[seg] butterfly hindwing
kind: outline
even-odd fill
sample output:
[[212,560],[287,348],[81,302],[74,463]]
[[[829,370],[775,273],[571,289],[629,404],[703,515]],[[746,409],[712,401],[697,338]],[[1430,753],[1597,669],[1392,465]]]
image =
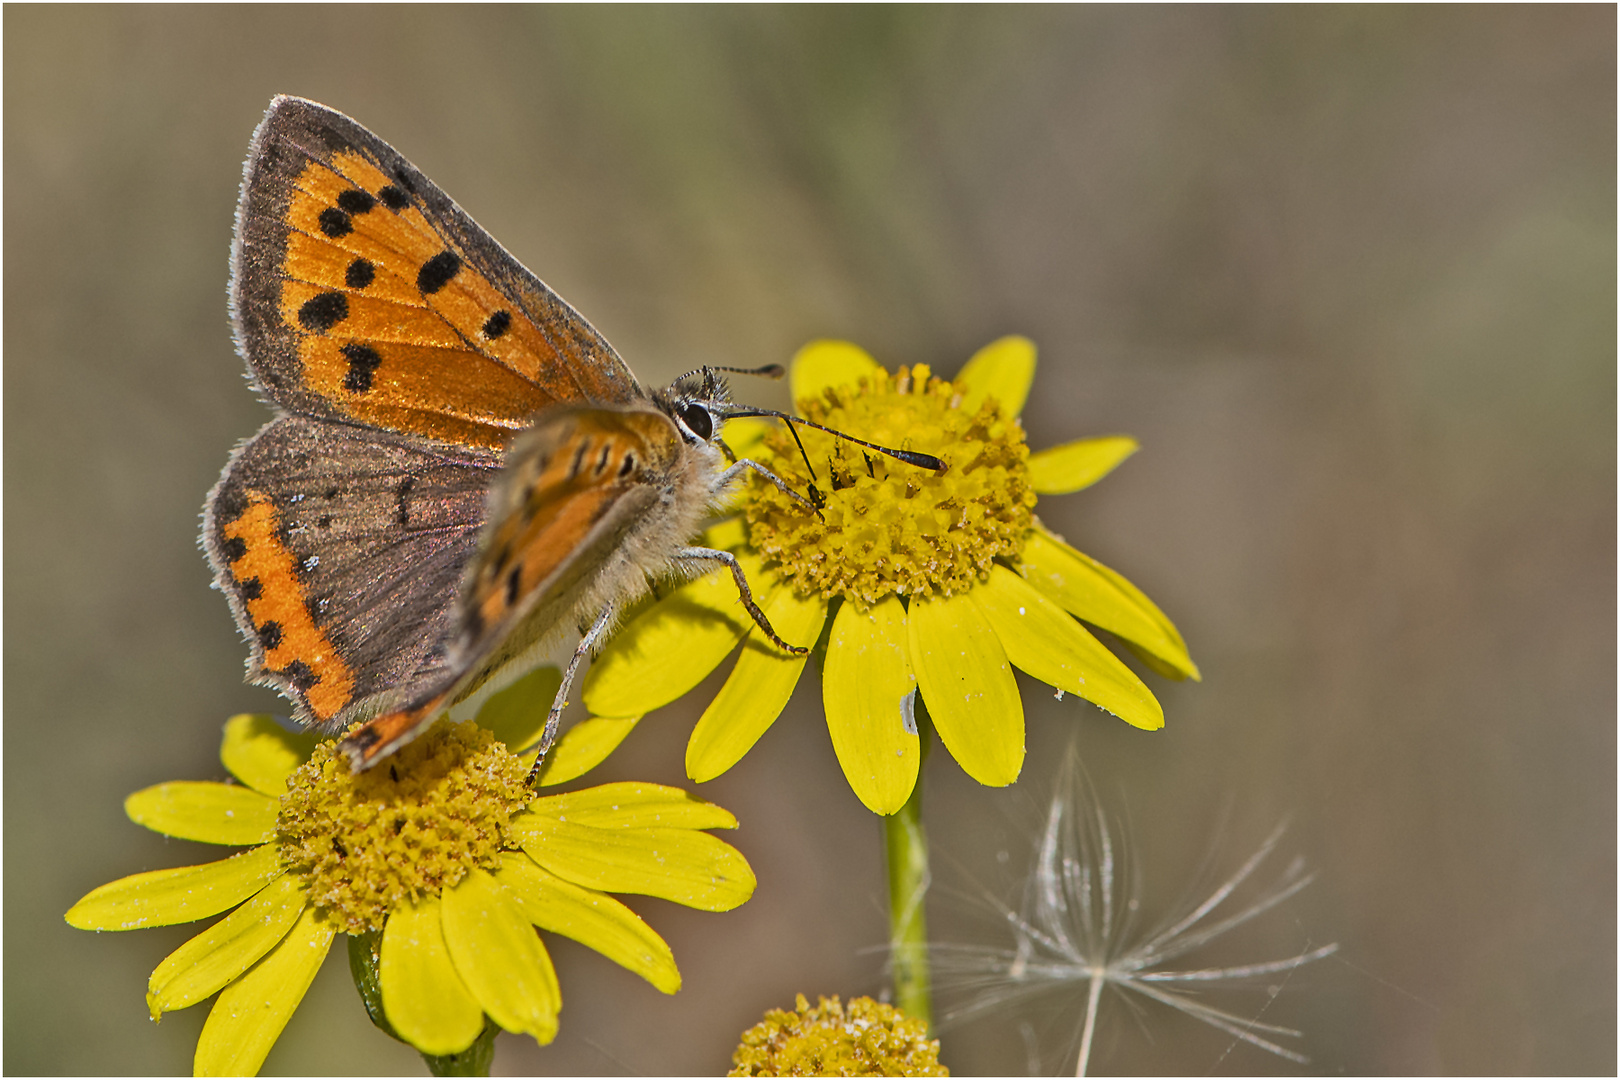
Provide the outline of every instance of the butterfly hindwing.
[[459,674],[446,666],[445,651],[464,574],[482,534],[488,489],[499,468],[498,456],[480,452],[445,453],[384,432],[294,415],[272,422],[238,450],[209,498],[203,537],[217,578],[251,647],[250,679],[277,686],[295,702],[299,720],[333,730],[355,719],[422,697]]
[[598,333],[390,146],[344,115],[306,100],[277,97],[255,135],[245,169],[233,259],[232,304],[240,345],[267,395],[286,409],[478,447],[501,448],[541,409],[559,403],[626,403],[645,396],[628,368]]

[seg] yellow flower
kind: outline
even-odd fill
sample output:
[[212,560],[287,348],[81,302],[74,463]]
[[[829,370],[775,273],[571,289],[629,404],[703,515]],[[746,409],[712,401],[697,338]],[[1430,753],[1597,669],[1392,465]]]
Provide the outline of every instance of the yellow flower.
[[[815,489],[826,501],[816,516],[765,482],[752,483],[741,501],[742,515],[709,529],[705,543],[734,551],[772,625],[786,641],[807,646],[825,638],[822,694],[833,746],[853,791],[874,812],[891,815],[902,807],[915,785],[920,756],[914,692],[919,692],[942,742],[969,775],[989,786],[1015,781],[1024,758],[1023,707],[1011,668],[1082,698],[1144,730],[1163,726],[1162,708],[1144,683],[1081,623],[1115,634],[1155,671],[1175,679],[1199,676],[1171,620],[1123,576],[1067,545],[1034,517],[1036,496],[1074,492],[1097,481],[1138,447],[1122,436],[1081,440],[1030,454],[1017,418],[1034,379],[1035,349],[1027,339],[1009,336],[981,349],[950,383],[920,365],[889,374],[857,346],[817,341],[799,352],[792,370],[792,393],[805,417],[878,444],[936,455],[946,466],[938,475],[806,428],[797,428],[817,472],[812,479],[789,431],[761,421],[731,421],[726,437],[738,454],[759,460],[801,493]],[[772,647],[742,610],[729,574],[715,573],[689,583],[638,613],[598,659],[583,685],[583,698],[594,717],[638,717],[690,691],[742,643],[741,656],[689,739],[687,774],[700,783],[721,775],[746,754],[786,705],[806,661]]]
[[854,998],[846,1006],[837,998],[821,997],[817,1006],[811,1008],[804,994],[798,994],[794,1012],[772,1008],[761,1022],[745,1033],[733,1056],[733,1076],[948,1076],[950,1072],[939,1063],[939,1040],[929,1040],[926,1024],[869,997]]
[[[732,814],[674,787],[624,782],[538,798],[525,785],[529,761],[514,756],[488,729],[443,721],[372,772],[353,775],[328,743],[289,733],[268,717],[242,715],[227,722],[221,760],[241,783],[173,782],[138,791],[125,802],[131,820],[169,836],[249,849],[215,863],[136,874],[93,890],[66,914],[69,924],[86,930],[129,930],[230,914],[171,954],[152,973],[146,997],[154,1019],[218,994],[196,1048],[197,1075],[255,1074],[299,1003],[339,932],[355,935],[350,945],[370,952],[387,1027],[426,1055],[455,1055],[473,1045],[489,1021],[547,1044],[556,1035],[561,996],[554,968],[536,927],[578,940],[673,994],[681,977],[666,942],[609,892],[648,894],[712,912],[731,909],[753,894],[755,877],[742,854],[702,830],[737,826]],[[479,715],[509,729],[519,711],[543,720],[556,672],[544,669],[487,702]]]

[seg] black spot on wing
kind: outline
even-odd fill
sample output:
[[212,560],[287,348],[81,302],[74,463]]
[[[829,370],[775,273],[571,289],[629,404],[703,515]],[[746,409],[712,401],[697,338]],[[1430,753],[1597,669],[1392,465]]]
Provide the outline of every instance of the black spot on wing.
[[302,660],[292,660],[281,672],[288,677],[295,689],[301,692],[306,692],[320,682],[321,676],[316,673]]
[[369,212],[375,205],[377,200],[366,192],[356,189],[343,191],[336,200],[339,208],[351,215],[359,215]]
[[247,552],[247,547],[245,541],[242,537],[232,537],[221,543],[221,552],[228,563],[233,563],[243,558]]
[[303,328],[313,333],[324,333],[348,316],[348,300],[342,292],[327,292],[318,295],[305,302],[300,308],[298,314],[298,321]]
[[492,314],[482,327],[481,332],[486,339],[492,340],[497,339],[505,334],[510,327],[512,319],[509,311],[501,310]]
[[259,599],[262,594],[262,583],[258,577],[254,577],[239,582],[240,594],[243,600],[250,601]]
[[352,222],[349,214],[335,207],[329,207],[321,212],[318,219],[320,230],[329,238],[336,239],[347,235],[353,231]]
[[389,185],[381,189],[378,193],[379,200],[390,210],[397,213],[409,205],[409,199],[405,191],[395,185]]
[[358,343],[350,343],[342,347],[341,352],[349,362],[349,369],[345,375],[344,384],[345,389],[354,393],[364,393],[371,389],[374,373],[383,360],[380,354],[369,346]]
[[508,607],[515,607],[520,595],[520,590],[522,563],[520,562],[510,570],[506,579],[506,602]]
[[266,650],[274,650],[280,645],[282,634],[282,629],[279,623],[273,620],[266,622],[258,627],[258,631],[260,642]]
[[371,285],[375,277],[375,265],[363,258],[356,258],[348,266],[345,273],[345,282],[348,287],[354,289],[363,289]]
[[419,290],[425,295],[430,295],[442,289],[459,271],[463,264],[459,256],[453,252],[446,250],[430,258],[419,270],[417,281]]

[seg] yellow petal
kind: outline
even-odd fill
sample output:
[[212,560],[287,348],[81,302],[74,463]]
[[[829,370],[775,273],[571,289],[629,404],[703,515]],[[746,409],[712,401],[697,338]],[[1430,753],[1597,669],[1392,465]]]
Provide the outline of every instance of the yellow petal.
[[66,921],[76,928],[90,930],[123,930],[188,922],[217,914],[253,895],[281,873],[276,846],[267,844],[219,861],[195,866],[158,870],[129,876],[92,890],[66,913]]
[[[693,781],[704,782],[721,775],[745,755],[772,724],[790,699],[808,656],[785,653],[767,640],[757,627],[749,634],[736,666],[693,730],[686,753],[686,772]],[[801,599],[791,588],[779,589],[764,612],[780,638],[794,645],[812,646],[818,638],[827,612],[827,602],[820,598]]]
[[753,893],[757,879],[740,852],[706,833],[687,829],[659,828],[599,828],[559,821],[544,815],[520,814],[512,819],[510,828],[525,852],[545,869],[573,883],[602,891],[651,895],[712,912],[729,910],[746,901]]
[[1025,753],[1022,705],[1014,677],[999,639],[966,593],[953,596],[913,599],[908,612],[908,634],[911,659],[921,693],[942,742],[969,776],[988,786],[1005,786],[1018,777]]
[[851,603],[842,604],[830,634],[822,683],[824,706],[833,747],[851,788],[864,805],[878,814],[893,814],[903,806],[914,788],[920,764],[919,740],[911,710],[916,681],[910,666],[906,612],[898,597],[890,596],[862,613]]
[[535,799],[529,805],[530,812],[573,823],[601,828],[652,827],[700,829],[737,828],[737,820],[728,810],[691,795],[681,788],[642,782],[622,782],[596,786],[572,792]]
[[238,977],[285,937],[307,905],[300,876],[285,873],[217,924],[185,943],[158,965],[149,979],[147,1002],[154,1021],[165,1012],[185,1008],[207,998]]
[[221,991],[204,1025],[194,1056],[195,1076],[254,1076],[308,989],[327,954],[336,929],[313,908],[306,908],[284,940],[244,975]]
[[561,784],[577,778],[605,760],[639,723],[640,717],[618,718],[591,717],[574,725],[559,738],[541,769],[537,782],[542,787]]
[[1007,336],[980,348],[952,381],[963,388],[962,408],[970,413],[976,412],[987,396],[999,400],[1003,416],[1012,417],[1019,415],[1027,398],[1036,366],[1036,347],[1029,339],[1019,336]]
[[125,811],[132,821],[160,833],[182,839],[218,844],[243,846],[264,843],[273,838],[279,805],[276,800],[247,787],[219,783],[177,781],[154,786],[132,794],[125,800]]
[[1052,495],[1071,493],[1090,486],[1105,476],[1139,448],[1138,442],[1129,436],[1110,436],[1075,441],[1046,449],[1032,454],[1029,461],[1031,487],[1039,494]]
[[533,927],[500,883],[486,871],[474,867],[462,881],[443,894],[443,931],[450,955],[464,983],[491,1018],[505,1030],[530,1034],[543,1046],[555,1038],[561,995],[551,960]]
[[790,384],[794,403],[818,397],[824,388],[857,384],[861,378],[882,377],[885,370],[863,350],[852,343],[835,340],[817,340],[804,345],[794,357],[790,367]]
[[225,724],[221,759],[226,768],[246,785],[275,799],[285,793],[287,776],[308,758],[318,740],[313,733],[295,733],[285,729],[268,715],[241,714],[231,717]]
[[[697,686],[734,648],[753,623],[739,601],[736,583],[727,569],[721,568],[683,586],[656,603],[622,629],[594,663],[583,684],[583,698],[592,715],[622,717],[642,715],[671,702]],[[758,601],[767,602],[777,578],[763,574],[757,556],[738,556]]]
[[1039,527],[1031,533],[1021,557],[1020,573],[1035,587],[1080,619],[1114,633],[1158,662],[1153,667],[1170,678],[1201,678],[1176,627],[1143,593],[1121,575],[1071,547],[1046,530]]
[[646,979],[660,991],[671,995],[681,988],[681,978],[669,946],[635,912],[607,895],[572,884],[545,871],[524,854],[503,851],[501,867],[494,874],[529,921],[543,929],[572,938]]
[[1155,730],[1164,725],[1162,707],[1138,677],[1067,613],[1015,573],[999,565],[992,568],[990,579],[970,594],[997,635],[1010,661],[1021,670],[1065,692],[1077,694],[1140,729]]
[[445,1055],[457,1053],[472,1045],[484,1029],[484,1012],[457,972],[446,944],[441,918],[441,899],[425,895],[418,903],[397,908],[390,913],[382,935],[378,965],[378,981],[387,1020],[399,1036],[424,1054]]
[[722,430],[723,441],[731,448],[738,458],[749,458],[758,450],[766,436],[780,421],[757,417],[741,417],[726,420]]
[[561,673],[554,665],[543,665],[526,674],[510,685],[491,695],[477,711],[474,722],[492,733],[514,753],[524,750],[539,739],[561,681]]

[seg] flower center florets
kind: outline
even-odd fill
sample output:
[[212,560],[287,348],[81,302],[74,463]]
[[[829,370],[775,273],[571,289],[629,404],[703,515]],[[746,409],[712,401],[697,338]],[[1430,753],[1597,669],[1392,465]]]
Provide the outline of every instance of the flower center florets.
[[733,1058],[732,1076],[945,1076],[949,1073],[938,1061],[939,1042],[928,1038],[927,1025],[893,1007],[862,996],[843,1004],[838,997],[823,998],[812,1008],[803,994],[798,994],[794,1011],[771,1009],[763,1021],[744,1033]]
[[330,743],[322,743],[292,777],[277,819],[278,840],[283,865],[307,878],[311,900],[352,934],[381,928],[389,911],[424,895],[436,895],[458,883],[473,866],[490,867],[498,861],[511,816],[525,807],[532,794],[526,786],[527,767],[488,732],[469,722],[458,724],[442,721],[398,753],[365,773],[352,773]]
[[[756,476],[745,509],[751,543],[804,595],[844,596],[863,609],[890,595],[950,595],[986,578],[994,560],[1020,551],[1037,497],[1029,484],[1028,451],[1021,426],[990,399],[971,412],[962,409],[960,389],[919,365],[849,386],[824,389],[820,397],[797,403],[806,418],[880,445],[934,454],[947,465],[939,475],[807,428],[798,429],[817,474],[816,487],[827,500],[819,517]],[[797,490],[806,493],[812,481],[790,433],[780,429],[767,437],[758,458]]]

